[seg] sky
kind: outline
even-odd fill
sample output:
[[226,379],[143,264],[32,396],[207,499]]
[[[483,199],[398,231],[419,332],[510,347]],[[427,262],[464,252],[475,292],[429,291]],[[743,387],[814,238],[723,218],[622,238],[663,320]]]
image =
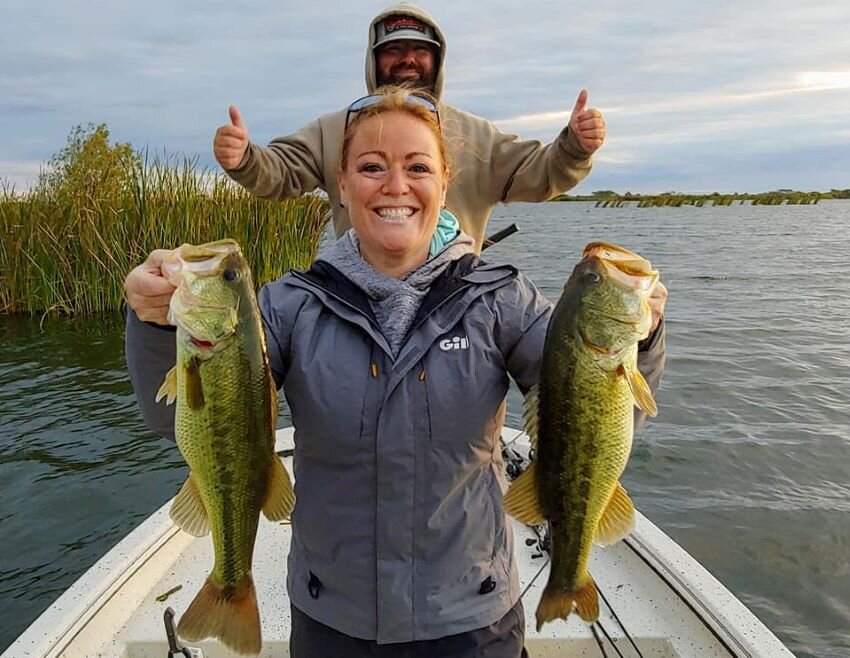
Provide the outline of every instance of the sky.
[[[418,3],[439,22],[448,40],[444,101],[494,121],[504,131],[549,143],[564,126],[581,87],[589,90],[589,104],[601,110],[608,126],[607,142],[595,156],[593,171],[574,193],[608,189],[645,193],[672,191],[695,193],[850,188],[850,4],[845,0],[757,0],[722,1],[668,0],[574,2],[429,0]],[[210,146],[216,127],[227,121],[228,104],[239,106],[253,141],[262,143],[296,130],[321,114],[339,109],[364,94],[364,56],[369,22],[389,2],[162,0],[128,3],[117,0],[3,0],[0,44],[0,180],[25,190],[48,160],[64,146],[73,126],[106,123],[113,139],[153,153],[197,157],[200,166],[216,167]]]

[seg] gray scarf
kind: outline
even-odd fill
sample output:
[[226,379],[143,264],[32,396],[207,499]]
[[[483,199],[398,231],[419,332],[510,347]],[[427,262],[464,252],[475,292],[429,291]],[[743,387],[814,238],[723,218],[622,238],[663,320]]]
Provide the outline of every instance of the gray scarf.
[[474,240],[462,231],[437,254],[418,267],[400,278],[392,278],[377,271],[360,255],[359,240],[354,229],[350,229],[318,256],[317,260],[325,261],[340,271],[353,283],[366,293],[378,323],[395,357],[431,284],[445,269],[452,262],[466,254],[474,252]]

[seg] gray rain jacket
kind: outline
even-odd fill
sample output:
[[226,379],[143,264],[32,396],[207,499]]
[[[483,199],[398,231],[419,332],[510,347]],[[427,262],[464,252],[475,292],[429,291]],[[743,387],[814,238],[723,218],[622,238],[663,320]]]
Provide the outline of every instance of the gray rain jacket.
[[[376,323],[366,295],[329,264],[318,260],[308,272],[294,272],[263,288],[259,294],[273,373],[291,408],[295,434],[294,470],[297,501],[292,520],[293,536],[288,561],[288,589],[292,604],[312,618],[350,636],[388,643],[433,639],[487,626],[504,616],[520,596],[510,523],[500,501],[506,488],[499,439],[510,375],[524,392],[536,382],[552,305],[513,267],[481,265],[470,253],[451,264],[432,285],[395,360]],[[153,402],[153,395],[174,358],[174,335],[139,321],[131,311],[127,328],[127,354],[131,377],[145,418],[151,428],[173,436],[173,411]],[[653,388],[658,384],[664,360],[663,324],[640,355],[638,364]]]

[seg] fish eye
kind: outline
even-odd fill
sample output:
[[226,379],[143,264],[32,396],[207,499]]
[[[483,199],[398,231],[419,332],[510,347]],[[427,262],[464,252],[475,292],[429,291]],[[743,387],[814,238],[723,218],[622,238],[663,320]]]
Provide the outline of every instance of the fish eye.
[[223,278],[227,281],[232,281],[236,280],[238,275],[235,269],[231,268],[227,268],[223,273]]
[[598,273],[593,271],[588,271],[586,277],[591,283],[595,284],[601,282],[602,278]]

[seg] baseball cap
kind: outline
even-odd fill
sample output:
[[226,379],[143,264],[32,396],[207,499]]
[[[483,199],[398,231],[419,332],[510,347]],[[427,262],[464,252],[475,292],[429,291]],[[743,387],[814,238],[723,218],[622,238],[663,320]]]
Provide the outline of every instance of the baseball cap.
[[440,43],[436,39],[435,31],[430,25],[415,17],[404,15],[393,15],[382,20],[376,26],[376,42],[372,49],[377,48],[391,41],[400,40],[411,40],[424,41],[440,48]]

